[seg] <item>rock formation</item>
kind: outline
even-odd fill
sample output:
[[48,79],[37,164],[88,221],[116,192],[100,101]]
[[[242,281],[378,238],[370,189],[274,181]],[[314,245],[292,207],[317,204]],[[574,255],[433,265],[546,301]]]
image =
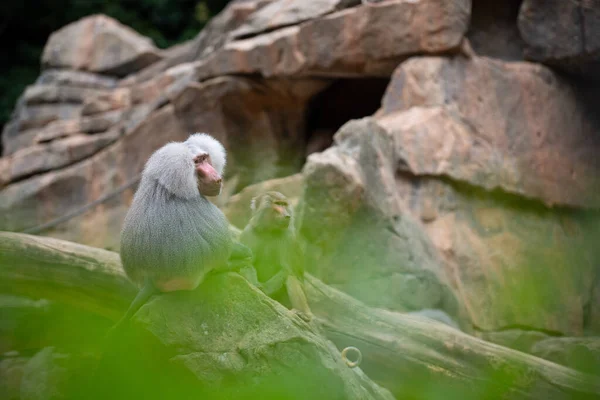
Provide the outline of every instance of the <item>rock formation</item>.
[[595,243],[598,237],[600,121],[594,109],[598,95],[596,21],[600,8],[595,2],[519,0],[501,2],[458,0],[322,0],[318,1],[234,0],[192,41],[162,51],[151,42],[106,16],[94,15],[60,29],[47,40],[40,78],[23,93],[2,133],[2,156],[0,160],[0,230],[37,233],[117,251],[120,226],[147,157],[167,141],[184,139],[190,132],[209,131],[223,141],[230,154],[224,194],[215,200],[239,229],[247,222],[251,196],[269,187],[282,191],[297,203],[298,227],[306,242],[311,274],[370,306],[402,313],[433,308],[450,314],[467,333],[530,353],[538,341],[552,337],[600,336],[600,259]]

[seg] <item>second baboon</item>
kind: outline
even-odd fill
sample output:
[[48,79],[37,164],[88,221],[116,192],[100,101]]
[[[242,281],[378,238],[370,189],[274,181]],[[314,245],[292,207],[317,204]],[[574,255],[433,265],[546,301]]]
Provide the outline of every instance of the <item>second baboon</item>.
[[253,199],[251,205],[252,217],[240,236],[240,241],[254,252],[252,261],[261,289],[269,296],[294,310],[304,319],[308,321],[312,319],[312,314],[307,301],[304,289],[304,259],[303,252],[295,232],[293,212],[288,200],[283,194],[275,191],[269,191]]

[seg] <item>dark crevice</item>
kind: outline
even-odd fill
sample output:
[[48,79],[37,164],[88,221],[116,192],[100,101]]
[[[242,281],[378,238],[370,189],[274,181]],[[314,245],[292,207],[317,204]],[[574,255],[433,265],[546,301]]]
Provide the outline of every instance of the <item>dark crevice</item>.
[[466,36],[469,40],[474,50],[480,55],[511,61],[519,60],[523,60],[523,52],[525,45],[518,28],[517,22],[522,0],[506,0],[501,2],[486,0],[474,0],[472,5],[471,22]]
[[583,0],[579,0],[577,4],[577,10],[579,22],[581,41],[581,54],[585,55],[587,53],[586,50],[586,37],[585,20],[585,16],[581,2]]
[[327,88],[312,98],[307,107],[306,120],[306,156],[312,153],[322,151],[331,146],[333,142],[333,136],[339,129],[343,125],[349,121],[373,115],[379,108],[384,94],[390,80],[386,78],[358,78],[354,79],[337,79]]

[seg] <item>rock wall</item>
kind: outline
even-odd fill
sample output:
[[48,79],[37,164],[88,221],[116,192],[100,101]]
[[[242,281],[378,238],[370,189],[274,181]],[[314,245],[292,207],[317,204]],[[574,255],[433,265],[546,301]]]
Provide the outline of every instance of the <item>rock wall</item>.
[[596,216],[600,199],[599,178],[600,123],[593,109],[597,96],[595,19],[600,9],[594,2],[452,0],[315,1],[235,0],[192,41],[161,51],[145,38],[105,16],[90,16],[61,29],[49,38],[42,60],[43,73],[20,97],[11,120],[3,129],[0,167],[0,230],[37,232],[106,248],[118,249],[119,228],[135,189],[135,182],[148,156],[167,141],[184,139],[190,132],[209,131],[222,140],[230,153],[225,194],[215,199],[240,229],[248,219],[250,197],[265,188],[280,188],[298,203],[296,218],[310,257],[309,271],[372,306],[401,311],[441,308],[459,321],[462,328],[493,341],[527,350],[534,341],[550,336],[600,334],[600,275],[596,243]]

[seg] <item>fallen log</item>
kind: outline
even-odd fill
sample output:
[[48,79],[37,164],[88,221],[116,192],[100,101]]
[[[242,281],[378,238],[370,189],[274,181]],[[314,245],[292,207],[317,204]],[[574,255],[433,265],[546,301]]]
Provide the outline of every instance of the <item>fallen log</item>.
[[476,338],[440,322],[423,317],[371,308],[342,292],[309,275],[305,284],[310,305],[327,337],[340,348],[354,346],[361,350],[363,358],[361,367],[369,377],[390,390],[399,398],[455,398],[466,399],[497,398],[524,399],[583,399],[600,398],[600,378],[582,373],[546,360]]

